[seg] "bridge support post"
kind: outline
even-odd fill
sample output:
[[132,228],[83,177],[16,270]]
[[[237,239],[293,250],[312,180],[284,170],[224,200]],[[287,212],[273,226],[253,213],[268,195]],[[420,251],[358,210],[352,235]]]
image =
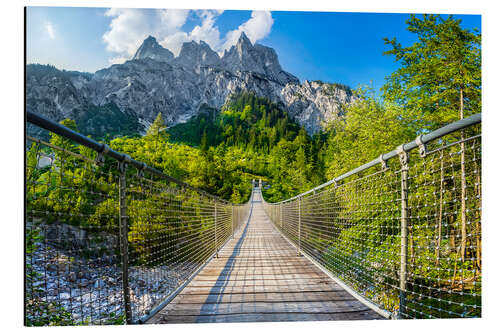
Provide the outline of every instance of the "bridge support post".
[[299,197],[298,202],[298,242],[297,255],[300,256],[301,244],[301,201],[302,197]]
[[131,158],[127,156],[129,158],[119,163],[118,167],[120,172],[119,181],[119,225],[121,262],[123,294],[123,299],[125,310],[125,320],[127,324],[132,324],[132,316],[130,300],[129,275],[128,274],[128,218],[127,213],[126,190],[126,175],[127,163]]
[[234,204],[231,204],[231,226],[232,234],[232,238],[234,238]]
[[283,232],[283,204],[278,205],[280,206],[280,227]]
[[217,239],[217,202],[218,201],[214,200],[214,229],[215,253],[215,257],[218,258],[218,254]]
[[407,281],[408,239],[408,180],[409,176],[408,174],[409,170],[408,165],[409,156],[408,152],[404,151],[403,146],[399,146],[398,150],[401,166],[401,243],[400,266],[400,286],[398,318],[402,318],[406,308]]

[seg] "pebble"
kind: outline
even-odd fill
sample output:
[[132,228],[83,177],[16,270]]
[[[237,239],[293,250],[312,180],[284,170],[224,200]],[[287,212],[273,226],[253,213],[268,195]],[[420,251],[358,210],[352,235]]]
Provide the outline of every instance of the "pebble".
[[70,299],[71,297],[69,293],[65,292],[64,293],[60,293],[59,295],[60,299],[65,300]]
[[77,274],[74,272],[69,272],[69,274],[67,276],[67,280],[71,282],[75,282],[77,279]]
[[[29,261],[32,265],[32,270],[40,274],[33,285],[46,290],[36,294],[44,300],[63,307],[71,312],[75,320],[83,320],[97,324],[104,323],[112,312],[119,316],[123,314],[123,295],[121,280],[121,270],[116,264],[93,260],[75,257],[71,264],[68,260],[69,256],[65,256],[59,251],[42,244],[39,249]],[[158,266],[154,268],[138,267],[131,266],[129,272],[129,284],[131,288],[131,297],[134,316],[141,316],[145,314],[160,300],[172,292],[183,278],[189,276],[192,271],[189,264],[174,266]]]

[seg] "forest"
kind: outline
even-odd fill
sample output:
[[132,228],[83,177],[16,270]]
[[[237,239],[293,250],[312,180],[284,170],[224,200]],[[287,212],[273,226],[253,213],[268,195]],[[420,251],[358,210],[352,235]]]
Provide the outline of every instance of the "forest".
[[[127,153],[133,158],[151,165],[172,176],[226,199],[239,203],[247,201],[250,191],[249,179],[261,178],[270,185],[264,193],[268,201],[275,202],[296,195],[375,158],[401,144],[412,140],[418,135],[478,112],[481,108],[480,34],[460,28],[460,20],[430,15],[421,19],[414,17],[408,21],[408,30],[418,35],[422,41],[404,48],[394,39],[385,39],[385,43],[393,48],[385,52],[402,66],[387,78],[380,97],[371,87],[357,87],[355,102],[345,106],[345,114],[313,136],[308,135],[280,106],[251,92],[245,92],[231,96],[220,111],[202,106],[198,115],[186,122],[166,129],[160,112],[145,136],[127,135],[128,129],[123,133],[101,133],[98,137],[104,139],[113,149]],[[89,112],[88,119],[95,116]],[[109,112],[117,113],[111,107]]]

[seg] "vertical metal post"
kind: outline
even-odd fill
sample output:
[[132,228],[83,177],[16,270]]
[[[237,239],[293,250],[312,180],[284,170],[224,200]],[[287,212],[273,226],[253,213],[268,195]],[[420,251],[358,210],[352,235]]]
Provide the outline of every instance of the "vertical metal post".
[[127,324],[131,324],[132,320],[132,316],[130,300],[130,295],[128,271],[128,218],[127,213],[126,190],[126,175],[127,163],[125,162],[119,162],[119,169],[120,173],[119,180],[119,226],[121,259],[123,292],[123,298],[125,310],[125,319]]
[[280,222],[281,230],[283,230],[283,204],[280,204]]
[[216,258],[218,258],[218,254],[217,239],[217,202],[218,201],[214,200],[215,203],[214,208],[214,219],[215,223],[214,224],[215,240],[215,244]]
[[234,204],[231,204],[231,224],[232,234],[232,238],[234,238]]
[[297,255],[300,256],[301,244],[301,198],[303,197],[299,197],[298,202],[298,242]]
[[409,154],[405,152],[402,146],[398,146],[398,150],[401,166],[401,243],[400,266],[400,284],[399,305],[398,318],[403,318],[403,313],[405,312],[406,304],[407,279],[408,233],[408,171],[409,173],[408,166]]

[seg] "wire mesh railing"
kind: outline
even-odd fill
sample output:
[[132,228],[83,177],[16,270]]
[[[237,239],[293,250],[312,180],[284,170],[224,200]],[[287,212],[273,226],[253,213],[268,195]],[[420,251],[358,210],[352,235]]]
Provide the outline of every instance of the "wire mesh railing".
[[479,114],[425,135],[377,159],[298,196],[278,203],[264,203],[265,210],[276,227],[296,246],[298,251],[308,257],[341,283],[366,304],[387,317],[400,318],[442,318],[481,317],[481,135]]
[[49,130],[50,142],[27,136],[26,168],[25,281],[25,319],[28,326],[53,325],[117,324],[143,322],[155,313],[181,289],[247,220],[250,204],[236,205],[192,187],[83,136],[47,119],[28,113],[28,122]]

